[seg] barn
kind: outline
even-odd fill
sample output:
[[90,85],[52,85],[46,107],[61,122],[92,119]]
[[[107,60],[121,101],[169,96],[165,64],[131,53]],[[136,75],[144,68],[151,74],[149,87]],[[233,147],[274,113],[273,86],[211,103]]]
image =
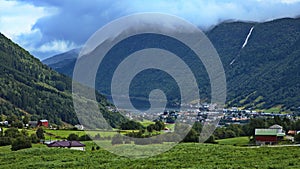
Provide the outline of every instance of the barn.
[[274,125],[267,129],[255,129],[255,140],[257,145],[267,145],[267,144],[271,145],[276,144],[283,139],[284,135],[285,137],[285,132],[283,131],[281,126],[277,125]]
[[48,120],[39,120],[38,124],[37,125],[38,127],[42,127],[43,126],[48,128],[49,124]]

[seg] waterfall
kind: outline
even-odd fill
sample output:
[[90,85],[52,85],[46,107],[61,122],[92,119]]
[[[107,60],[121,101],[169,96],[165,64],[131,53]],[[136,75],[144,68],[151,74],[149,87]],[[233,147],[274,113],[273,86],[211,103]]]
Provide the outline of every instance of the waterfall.
[[250,37],[254,28],[255,27],[252,27],[249,32],[243,45],[242,44],[242,49],[247,45],[248,41],[248,40]]
[[242,49],[246,46],[251,35],[254,28],[254,25],[250,30],[245,40],[243,45],[242,46],[242,47],[239,52],[237,56],[230,62],[230,65],[232,65],[240,55]]

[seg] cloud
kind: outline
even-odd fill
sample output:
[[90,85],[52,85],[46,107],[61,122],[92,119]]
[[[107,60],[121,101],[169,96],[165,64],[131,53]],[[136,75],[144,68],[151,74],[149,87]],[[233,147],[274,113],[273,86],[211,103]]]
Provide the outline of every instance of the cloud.
[[15,39],[20,35],[29,34],[37,30],[32,30],[33,25],[37,22],[38,19],[43,17],[47,15],[48,14],[44,9],[43,7],[36,7],[32,5],[14,1],[8,1],[0,0],[0,29],[4,34],[10,38]]
[[[204,29],[206,29],[225,20],[263,21],[268,20],[285,17],[293,17],[300,14],[300,0],[246,0],[242,1],[238,0],[191,0],[187,1],[183,0],[154,0],[150,1],[130,0],[115,1],[105,0],[82,1],[80,0],[64,0],[38,1],[34,0],[6,1],[0,0],[1,5],[0,10],[0,31],[14,39],[17,38],[17,42],[24,44],[24,47],[40,58],[48,57],[60,51],[67,50],[72,47],[77,47],[83,45],[88,38],[99,28],[113,20],[123,16],[139,12],[159,12],[176,15],[183,18]],[[3,21],[6,26],[1,27]],[[18,24],[13,20],[19,20]]]

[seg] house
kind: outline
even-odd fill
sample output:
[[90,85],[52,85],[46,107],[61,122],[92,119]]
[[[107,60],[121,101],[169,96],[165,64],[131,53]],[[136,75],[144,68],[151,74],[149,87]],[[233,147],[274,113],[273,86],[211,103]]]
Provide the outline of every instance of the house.
[[280,141],[282,140],[285,135],[285,132],[283,131],[281,126],[277,125],[274,125],[267,129],[255,129],[255,140],[257,145],[263,145],[270,144],[268,145],[276,144]]
[[43,126],[48,128],[49,125],[48,120],[39,120],[38,124],[36,125],[39,127]]
[[79,124],[78,124],[73,127],[77,128],[79,130],[84,130],[84,126]]
[[62,148],[67,148],[71,149],[84,151],[85,149],[85,145],[81,143],[78,141],[56,141],[52,142],[49,144],[46,145],[51,148],[51,147]]

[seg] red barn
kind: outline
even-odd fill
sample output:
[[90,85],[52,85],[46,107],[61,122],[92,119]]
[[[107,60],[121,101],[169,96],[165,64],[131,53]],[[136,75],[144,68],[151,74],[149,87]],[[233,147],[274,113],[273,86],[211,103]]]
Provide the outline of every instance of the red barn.
[[41,126],[47,127],[47,129],[49,125],[48,120],[39,120],[38,124],[36,125],[40,127]]
[[273,144],[277,144],[278,142],[278,141],[282,140],[285,135],[284,131],[283,131],[281,126],[277,125],[273,125],[275,126],[272,126],[268,129],[255,129],[255,140],[257,145]]

